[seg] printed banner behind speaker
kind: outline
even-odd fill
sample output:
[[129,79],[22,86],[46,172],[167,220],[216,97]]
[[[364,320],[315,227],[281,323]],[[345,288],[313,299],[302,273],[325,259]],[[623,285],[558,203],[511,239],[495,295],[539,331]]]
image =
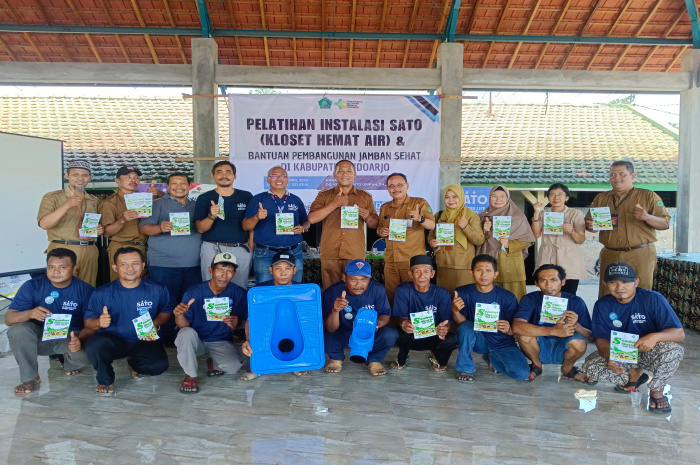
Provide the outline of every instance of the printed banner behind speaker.
[[336,186],[333,172],[336,162],[345,159],[350,160],[356,165],[357,177],[354,186],[372,193],[377,210],[382,203],[391,199],[386,189],[386,176],[394,172],[402,172],[407,176],[410,186],[409,195],[425,198],[435,210],[438,206],[438,188],[440,141],[439,100],[437,96],[297,95],[232,95],[229,99],[231,161],[236,165],[238,174],[234,187],[256,194],[270,188],[266,181],[267,171],[278,164],[287,170],[289,177],[288,189],[302,199],[308,209],[319,191]]

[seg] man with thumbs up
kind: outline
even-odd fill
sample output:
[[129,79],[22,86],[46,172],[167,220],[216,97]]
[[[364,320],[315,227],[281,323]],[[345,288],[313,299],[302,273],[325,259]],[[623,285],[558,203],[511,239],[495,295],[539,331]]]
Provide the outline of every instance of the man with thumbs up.
[[[669,229],[670,217],[660,197],[652,191],[632,186],[636,176],[634,165],[629,161],[617,161],[611,164],[609,177],[612,190],[600,193],[594,199],[590,207],[609,207],[611,215],[613,230],[600,230],[599,241],[604,247],[600,253],[600,269],[605,270],[612,262],[626,262],[634,268],[640,280],[639,287],[647,289],[652,289],[656,258],[656,249],[654,244],[657,240],[656,231]],[[601,272],[599,286],[599,298],[609,293]],[[586,217],[586,229],[593,232],[593,220],[589,212]]]
[[[293,278],[294,283],[301,283],[303,272],[303,253],[301,243],[303,239],[302,234],[308,230],[309,223],[305,206],[301,199],[287,190],[289,180],[287,171],[280,166],[274,166],[268,172],[267,179],[270,189],[254,196],[248,204],[243,222],[243,230],[254,232],[255,249],[254,254],[254,267],[256,283],[260,283],[274,279],[269,271],[273,256],[278,253],[288,253],[294,255],[297,266],[297,270]],[[280,228],[280,219],[291,215],[293,222],[292,230]]]
[[180,304],[174,308],[175,322],[180,329],[175,342],[178,360],[185,373],[185,377],[180,386],[180,393],[191,394],[199,392],[197,373],[198,364],[197,356],[209,353],[210,357],[207,361],[209,377],[220,376],[226,373],[233,374],[237,372],[243,363],[242,356],[233,342],[232,331],[243,323],[247,318],[247,291],[239,286],[230,282],[237,270],[236,257],[229,253],[220,253],[212,260],[210,268],[211,280],[199,284],[186,291]]
[[212,168],[212,178],[217,185],[216,189],[203,193],[197,198],[194,216],[196,230],[202,234],[202,243],[200,253],[200,265],[202,280],[206,281],[212,278],[209,272],[209,265],[217,254],[227,252],[235,256],[238,266],[233,282],[243,288],[247,288],[252,258],[252,234],[243,229],[242,223],[245,217],[245,213],[252,196],[250,192],[233,188],[236,177],[236,167],[229,161],[218,161]]
[[45,320],[53,314],[71,314],[69,331],[76,337],[88,338],[91,332],[83,329],[83,311],[93,291],[93,287],[73,276],[77,261],[76,253],[67,248],[56,248],[48,251],[46,274],[23,283],[10,305],[5,317],[5,324],[9,326],[8,337],[11,350],[19,367],[21,384],[15,387],[15,394],[27,394],[37,389],[40,381],[38,370],[38,355],[64,355],[65,361],[63,367],[67,376],[76,375],[88,362],[85,352],[81,350],[65,338],[44,341],[42,336]]
[[430,353],[429,361],[434,372],[444,372],[451,354],[457,347],[457,339],[454,333],[448,332],[453,322],[450,294],[447,290],[430,283],[435,274],[430,257],[426,255],[416,255],[411,257],[409,275],[413,281],[399,285],[396,290],[392,316],[398,318],[400,326],[398,342],[399,351],[397,360],[392,363],[392,368],[400,370],[405,367],[408,356],[410,350],[424,351],[429,349]]
[[345,267],[342,280],[327,288],[322,295],[322,309],[324,321],[324,338],[325,352],[330,357],[324,371],[328,373],[340,373],[345,356],[344,351],[348,346],[358,312],[363,308],[375,310],[377,314],[377,326],[372,349],[367,356],[367,365],[371,375],[382,376],[387,373],[382,363],[387,353],[394,345],[398,337],[398,332],[395,327],[387,326],[390,319],[391,311],[385,291],[382,285],[372,280],[370,264],[363,260],[359,259],[349,262]]
[[[119,279],[97,289],[90,299],[85,312],[85,327],[97,332],[84,344],[87,355],[96,372],[98,394],[110,394],[114,392],[115,373],[112,365],[114,360],[125,358],[132,377],[138,379],[140,374],[154,376],[163,373],[168,367],[168,359],[162,342],[154,331],[169,320],[172,312],[168,290],[164,285],[141,277],[145,264],[142,252],[134,247],[123,247],[115,253],[113,268],[118,275]],[[148,328],[153,328],[153,332],[147,332]]]

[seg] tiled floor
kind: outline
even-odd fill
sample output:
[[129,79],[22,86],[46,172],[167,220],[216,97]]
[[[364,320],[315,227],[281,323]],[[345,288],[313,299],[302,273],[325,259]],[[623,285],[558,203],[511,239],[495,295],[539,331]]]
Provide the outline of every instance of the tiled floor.
[[[201,376],[201,394],[185,396],[177,392],[182,373],[171,349],[171,368],[162,376],[135,381],[129,379],[124,366],[118,362],[116,397],[96,397],[92,369],[68,380],[58,365],[41,357],[40,370],[42,381],[40,391],[22,399],[11,394],[18,381],[18,371],[11,354],[0,358],[0,421],[0,464],[140,464],[202,463],[207,464],[411,464],[415,465],[528,463],[557,464],[563,463],[620,465],[700,463],[700,391],[695,384],[700,378],[700,334],[687,330],[686,357],[671,384],[673,413],[666,417],[631,407],[629,396],[615,393],[610,385],[598,383],[595,407],[583,409],[573,394],[584,386],[558,379],[558,366],[546,365],[543,377],[530,384],[521,384],[489,372],[479,358],[476,383],[468,386],[455,381],[454,355],[445,374],[429,372],[425,353],[413,353],[406,369],[373,379],[364,366],[348,362],[339,376],[316,372],[300,379],[290,374],[268,375],[246,383],[233,377],[209,378]],[[397,355],[393,348],[386,360]]]

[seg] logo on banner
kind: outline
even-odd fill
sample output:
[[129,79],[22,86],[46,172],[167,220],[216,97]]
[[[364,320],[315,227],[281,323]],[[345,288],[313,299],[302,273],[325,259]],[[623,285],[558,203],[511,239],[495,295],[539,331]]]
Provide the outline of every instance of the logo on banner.
[[318,101],[319,107],[322,109],[330,109],[332,105],[332,101],[326,97],[323,97],[322,99]]
[[490,188],[488,187],[463,187],[465,198],[465,205],[477,214],[483,212],[488,207]]

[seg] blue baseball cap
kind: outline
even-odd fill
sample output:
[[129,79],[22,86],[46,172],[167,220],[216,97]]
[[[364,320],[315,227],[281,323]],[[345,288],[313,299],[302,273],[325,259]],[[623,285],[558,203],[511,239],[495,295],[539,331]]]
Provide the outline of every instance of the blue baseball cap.
[[346,276],[362,276],[372,278],[371,271],[371,267],[369,263],[365,261],[360,259],[356,259],[348,263],[345,267],[344,271]]

